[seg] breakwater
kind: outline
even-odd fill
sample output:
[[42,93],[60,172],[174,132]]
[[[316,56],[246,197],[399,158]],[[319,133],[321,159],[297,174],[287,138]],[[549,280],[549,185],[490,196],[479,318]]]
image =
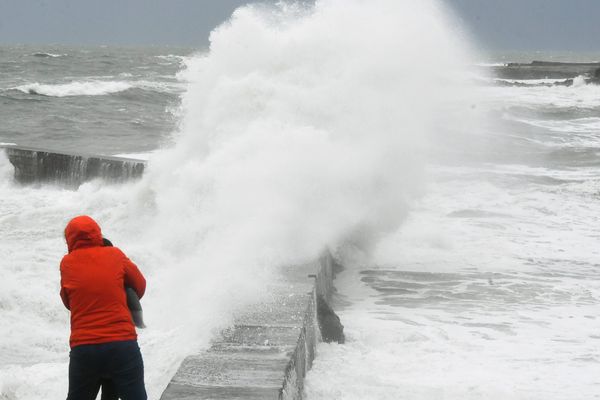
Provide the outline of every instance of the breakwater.
[[592,79],[600,79],[599,70],[600,72],[600,63],[572,63],[560,62],[538,61],[534,61],[530,63],[509,63],[502,66],[493,67],[494,76],[503,79],[517,79],[521,80],[530,79],[571,79],[580,76],[586,76]]
[[[234,399],[289,400],[302,398],[304,379],[316,355],[316,345],[321,339],[322,326],[329,318],[319,315],[319,311],[324,309],[321,304],[330,301],[333,290],[333,280],[338,267],[330,254],[326,252],[317,261],[303,265],[286,268],[283,274],[284,278],[277,286],[270,287],[271,301],[255,307],[237,318],[233,326],[222,333],[206,351],[186,358],[162,395],[160,400],[207,399]],[[331,327],[325,329],[331,331]]]
[[3,146],[2,149],[15,169],[14,176],[15,181],[23,184],[42,183],[56,184],[72,188],[77,188],[83,183],[95,179],[102,179],[113,182],[121,182],[141,177],[145,167],[145,162],[138,160],[119,157],[78,154],[17,146]]

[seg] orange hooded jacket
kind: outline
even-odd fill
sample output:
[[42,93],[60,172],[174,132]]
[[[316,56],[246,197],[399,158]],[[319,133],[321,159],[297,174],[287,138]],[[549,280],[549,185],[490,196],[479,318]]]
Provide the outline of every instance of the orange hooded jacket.
[[79,216],[70,221],[64,231],[68,247],[68,254],[64,256],[60,264],[61,280],[61,288],[60,295],[66,308],[71,311],[71,326],[70,347],[86,344],[95,344],[138,339],[126,301],[125,285],[132,287],[141,299],[145,291],[146,282],[136,265],[128,259],[122,251],[115,247],[104,247],[100,228],[94,220],[87,216]]

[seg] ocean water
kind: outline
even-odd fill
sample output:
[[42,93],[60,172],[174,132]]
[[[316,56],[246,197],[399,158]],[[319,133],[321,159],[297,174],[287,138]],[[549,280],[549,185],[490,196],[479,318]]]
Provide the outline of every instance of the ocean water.
[[[62,232],[70,217],[85,213],[98,219],[106,235],[138,264],[150,282],[143,302],[148,329],[139,332],[150,398],[157,399],[186,354],[202,349],[236,315],[265,298],[264,285],[279,278],[279,266],[306,261],[328,246],[347,267],[336,281],[335,305],[346,328],[347,344],[321,344],[304,389],[307,399],[591,399],[600,397],[600,330],[597,310],[600,302],[599,197],[600,173],[600,86],[589,84],[567,67],[538,76],[518,77],[505,63],[538,60],[591,62],[600,60],[593,54],[543,53],[483,55],[474,50],[449,9],[436,0],[318,0],[314,6],[245,6],[211,34],[211,49],[79,47],[0,47],[0,143],[111,155],[127,153],[149,158],[148,171],[140,182],[114,185],[99,181],[84,184],[76,192],[53,186],[25,187],[13,183],[11,164],[0,156],[0,399],[61,399],[67,394],[69,314],[60,303],[58,263],[66,250]],[[571,87],[551,85],[567,78],[575,79]]]
[[[552,73],[535,71],[527,77],[517,77],[508,62],[529,63],[535,60],[583,63],[600,62],[600,54],[531,52],[494,54],[475,64],[480,68],[474,77],[480,92],[476,106],[483,119],[443,144],[446,149],[434,149],[436,157],[427,164],[428,179],[422,196],[411,201],[408,217],[398,230],[379,241],[366,258],[363,254],[347,259],[347,269],[338,277],[335,304],[346,330],[347,344],[320,344],[313,369],[308,374],[305,390],[307,399],[557,399],[600,398],[600,322],[598,314],[600,299],[600,251],[598,247],[600,214],[600,84],[585,84],[590,75],[572,73],[572,66],[558,66]],[[571,87],[554,85],[573,78]]]
[[2,141],[21,145],[61,150],[108,154],[123,152],[143,152],[153,150],[167,143],[177,123],[176,113],[185,83],[175,77],[186,57],[195,49],[164,47],[134,48],[107,47],[29,46],[4,46],[0,48],[0,118],[2,122]]

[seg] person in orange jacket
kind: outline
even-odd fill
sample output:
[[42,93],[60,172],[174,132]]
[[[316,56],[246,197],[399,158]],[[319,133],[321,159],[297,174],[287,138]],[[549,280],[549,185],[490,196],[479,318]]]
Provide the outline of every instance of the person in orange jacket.
[[143,361],[137,341],[137,335],[127,303],[127,299],[124,287],[129,286],[141,298],[145,292],[146,282],[136,265],[118,248],[104,246],[100,227],[90,216],[79,216],[69,222],[65,230],[65,237],[68,248],[68,254],[64,256],[60,264],[61,280],[60,296],[66,308],[71,311],[71,323],[69,377],[69,388],[67,400],[90,400],[95,398],[102,379],[109,379],[113,382],[119,397],[124,400],[147,400],[147,395],[145,390]]

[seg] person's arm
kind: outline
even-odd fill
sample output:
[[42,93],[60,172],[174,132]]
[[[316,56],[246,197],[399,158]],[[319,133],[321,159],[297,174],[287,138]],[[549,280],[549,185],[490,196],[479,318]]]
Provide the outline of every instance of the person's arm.
[[131,287],[136,293],[141,300],[145,292],[146,286],[146,281],[144,277],[141,273],[136,265],[128,258],[123,253],[123,260],[125,268],[125,272],[124,279],[125,286]]
[[63,264],[61,260],[60,270],[61,274],[61,283],[60,296],[63,303],[65,307],[70,311],[70,307],[68,295],[66,291],[66,289],[63,284]]
[[60,294],[60,296],[65,307],[69,310],[70,310],[70,308],[68,296],[64,287],[61,287]]

